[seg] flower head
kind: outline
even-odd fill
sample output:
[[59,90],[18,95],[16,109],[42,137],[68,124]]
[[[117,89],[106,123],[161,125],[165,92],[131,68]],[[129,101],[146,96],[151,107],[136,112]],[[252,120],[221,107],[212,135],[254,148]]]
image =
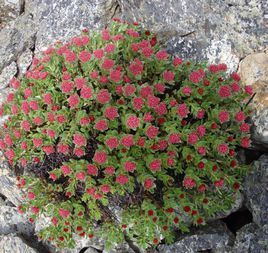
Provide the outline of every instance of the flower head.
[[190,96],[192,92],[192,89],[188,86],[184,86],[182,89],[182,93],[185,95]]
[[179,104],[178,107],[177,111],[179,116],[182,118],[184,118],[188,115],[189,111],[187,105],[185,104]]
[[106,163],[107,159],[107,155],[106,152],[102,151],[96,151],[94,157],[93,156],[93,161],[100,165]]
[[112,137],[108,138],[105,142],[105,143],[108,147],[110,150],[117,148],[119,144],[119,142],[117,138],[118,137]]
[[61,87],[61,91],[64,93],[69,93],[73,90],[74,86],[74,83],[69,81],[64,81],[63,83],[62,81]]
[[70,95],[70,96],[68,100],[68,103],[70,107],[70,108],[74,108],[78,106],[79,104],[79,96],[77,94],[74,94]]
[[221,85],[223,86],[220,86],[218,93],[220,96],[220,97],[225,98],[230,97],[231,95],[231,91],[230,87],[226,85]]
[[159,159],[154,159],[151,163],[150,161],[149,168],[154,171],[159,171],[161,169],[162,161]]
[[192,72],[189,76],[189,80],[194,83],[197,83],[201,80],[202,76],[200,72],[199,71],[196,71]]
[[107,120],[103,119],[96,121],[95,126],[96,129],[100,131],[104,131],[108,129],[108,124]]
[[62,165],[60,169],[61,169],[62,172],[65,176],[71,174],[72,171],[70,167],[66,165]]
[[124,169],[129,172],[134,172],[132,171],[136,170],[136,163],[132,161],[128,161],[124,163]]
[[90,164],[88,165],[87,166],[87,170],[89,175],[97,176],[98,174],[98,169],[95,165],[91,164]]
[[187,142],[192,145],[194,145],[199,139],[198,135],[194,132],[191,132],[188,136]]
[[116,179],[116,183],[118,183],[122,185],[124,185],[128,183],[129,179],[126,175],[121,174],[117,176]]
[[194,181],[193,179],[189,177],[185,177],[183,181],[183,186],[188,189],[191,189],[195,187],[196,185],[195,179]]
[[146,133],[147,137],[151,139],[156,137],[158,135],[159,129],[157,127],[153,126],[149,126],[146,131]]
[[126,121],[126,126],[131,129],[136,130],[140,125],[140,120],[137,116],[133,115],[132,115],[128,116],[128,117]]
[[219,144],[217,148],[218,152],[221,154],[227,154],[229,152],[229,148],[227,144],[225,143],[221,143],[223,144]]
[[116,107],[112,106],[110,106],[106,108],[104,112],[104,116],[110,120],[113,120],[119,116],[118,112]]
[[103,69],[110,70],[112,68],[113,68],[114,65],[114,61],[110,59],[106,58],[103,60],[102,67]]
[[91,87],[86,86],[84,85],[81,89],[80,96],[81,98],[86,99],[90,99],[92,96],[92,91]]
[[83,63],[84,63],[88,62],[91,58],[91,53],[85,50],[83,51],[81,51],[79,55],[79,60]]
[[235,118],[238,122],[244,121],[246,117],[243,111],[240,111],[236,113]]
[[154,184],[154,180],[150,178],[146,178],[148,179],[145,179],[144,184],[144,188],[148,190],[152,188]]
[[223,123],[229,121],[229,115],[228,111],[220,111],[219,114],[219,119],[221,123]]
[[164,71],[163,75],[163,79],[168,82],[173,82],[174,80],[175,74],[171,71]]
[[171,133],[168,138],[168,142],[172,144],[180,143],[181,142],[180,135],[181,134],[175,133]]
[[101,89],[97,95],[96,100],[97,98],[97,101],[101,104],[105,104],[109,102],[111,98],[111,96],[107,89]]
[[87,141],[84,135],[80,134],[74,134],[73,138],[73,142],[77,147],[86,146]]
[[71,212],[68,210],[61,208],[59,210],[59,215],[64,218],[68,218],[70,216]]
[[134,145],[134,140],[133,135],[129,134],[124,136],[121,138],[121,144],[126,147],[130,147]]

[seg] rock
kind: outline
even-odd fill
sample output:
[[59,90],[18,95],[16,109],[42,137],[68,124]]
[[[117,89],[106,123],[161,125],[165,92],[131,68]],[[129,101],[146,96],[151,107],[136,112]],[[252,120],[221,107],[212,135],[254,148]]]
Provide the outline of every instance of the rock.
[[264,253],[268,252],[268,240],[267,242],[268,234],[268,225],[266,225],[260,228],[255,224],[251,223],[244,226],[239,230],[238,230],[236,234],[236,238],[233,246],[229,246],[221,248],[214,250],[212,250],[212,253],[244,253],[248,252],[257,253]]
[[102,251],[104,247],[105,242],[104,240],[100,238],[94,237],[90,239],[85,237],[82,238],[77,235],[74,235],[75,243],[76,241],[76,246],[71,253],[79,252],[82,249],[86,247],[91,247],[98,250]]
[[257,111],[257,115],[264,109],[268,108],[268,53],[255,53],[248,56],[241,61],[239,65],[239,72],[241,79],[242,84],[247,85],[252,85],[254,90],[256,94],[253,100],[254,107]]
[[[0,162],[1,167],[0,166],[1,171],[0,176],[0,194],[6,197],[8,201],[9,201],[14,205],[16,206],[20,204],[23,200],[22,195],[20,191],[16,185],[16,178],[10,175],[10,172],[6,166],[6,161],[2,162]],[[0,159],[6,159],[4,158],[0,156]],[[1,166],[2,167],[4,168],[2,170]]]
[[259,227],[252,223],[246,225],[240,229],[237,233],[236,239],[232,251],[234,253],[241,253],[250,252],[263,253],[268,252],[268,240],[267,242],[268,234],[268,225],[263,226],[262,228],[257,228]]
[[4,117],[0,117],[0,128],[8,118],[8,116],[2,116]]
[[[128,244],[122,244],[124,245],[119,245],[114,249],[107,251],[108,250],[103,250],[103,252],[101,253],[135,253],[129,246]],[[145,251],[141,249],[139,249],[140,251],[140,253],[145,253]]]
[[10,169],[8,163],[3,155],[1,151],[0,152],[0,194],[6,197],[7,201],[11,202],[14,207],[14,205],[16,206],[20,205],[23,201],[22,193],[18,188],[16,184],[16,179],[14,175]]
[[[11,90],[10,88],[5,88],[7,89],[0,89],[0,106],[5,102],[8,94]],[[0,127],[2,127],[4,123],[8,118],[8,115],[6,115],[1,117],[0,118]],[[2,160],[1,156],[2,157],[3,156],[1,153],[0,160]],[[3,131],[2,129],[1,132]]]
[[188,234],[181,235],[174,244],[170,245],[161,245],[157,248],[159,253],[170,253],[179,252],[188,253],[192,253],[200,251],[222,248],[228,245],[232,239],[232,235],[228,230],[223,223],[218,221],[204,227],[198,229],[194,229]]
[[40,232],[40,230],[44,229],[52,224],[51,222],[51,218],[47,217],[42,214],[40,216],[36,218],[35,223],[35,233],[36,233]]
[[27,246],[22,240],[22,239],[13,234],[14,235],[10,234],[11,235],[0,235],[0,245],[1,253],[37,253],[37,251]]
[[[14,91],[13,89],[8,87],[9,88],[1,89],[0,90],[0,106],[5,102],[8,94]],[[8,119],[8,115],[4,115],[6,116],[0,117],[0,127],[2,127],[5,121]],[[0,156],[0,161],[2,160]],[[0,153],[2,156],[1,152]]]
[[8,87],[9,88],[1,89],[0,90],[0,105],[4,103],[6,100],[8,94],[12,92],[14,92],[14,91],[13,89]]
[[24,1],[16,0],[0,0],[0,29],[4,27],[6,23],[7,23],[15,18],[20,15],[20,14],[22,10],[22,2]]
[[268,155],[262,155],[259,160],[254,163],[253,168],[249,175],[247,176],[243,185],[247,208],[251,211],[253,216],[253,220],[257,225],[262,226],[268,223]]
[[15,62],[12,62],[12,63],[3,69],[0,75],[0,89],[2,89],[6,88],[9,84],[10,80],[14,77],[17,72],[17,66]]
[[268,108],[267,108],[263,110],[256,115],[253,116],[253,124],[254,124],[252,129],[252,145],[254,149],[259,149],[264,151],[267,150],[268,146]]
[[156,32],[164,45],[168,48],[170,52],[175,53],[186,59],[191,58],[197,60],[209,60],[210,63],[216,63],[224,61],[230,67],[230,71],[236,70],[239,60],[249,54],[255,51],[259,51],[264,49],[265,41],[267,41],[265,7],[266,1],[260,0],[247,1],[243,0],[237,1],[221,1],[213,0],[209,2],[205,0],[198,1],[176,0],[163,1],[161,0],[119,0],[121,11],[120,17],[132,21],[140,21],[146,28]]
[[[1,46],[0,51],[0,71],[14,60],[15,62],[22,53],[25,60],[23,52],[27,51],[28,55],[26,61],[26,66],[29,62],[30,55],[27,49],[34,48],[36,38],[36,53],[48,47],[48,45],[60,39],[68,40],[71,37],[80,34],[83,28],[95,29],[96,28],[104,27],[110,19],[114,12],[115,7],[117,6],[115,0],[104,1],[100,0],[88,1],[77,0],[73,1],[69,0],[50,1],[44,0],[34,0],[25,2],[25,13],[7,24],[0,32],[0,42]],[[19,60],[24,62],[24,60]]]
[[233,49],[232,42],[228,39],[228,35],[223,36],[220,40],[216,39],[213,39],[208,47],[204,52],[209,63],[219,62],[223,63],[227,63],[230,71],[234,71],[236,70],[239,63],[239,56],[238,56],[233,53]]
[[19,72],[19,77],[20,77],[24,74],[25,74],[27,70],[30,66],[32,62],[33,54],[31,50],[29,49],[28,49],[22,53],[19,57],[17,61]]
[[30,48],[34,45],[36,30],[37,28],[32,19],[32,14],[25,14],[20,16],[14,20],[8,23],[0,32],[0,72],[5,67],[9,65],[12,61],[16,61],[17,57],[28,48]]
[[239,72],[241,79],[243,85],[252,85],[253,89],[256,94],[252,101],[252,106],[255,111],[252,118],[253,125],[252,132],[253,149],[262,149],[264,150],[268,148],[268,53],[263,52],[259,53],[252,54],[248,56],[242,60],[239,66]]
[[85,251],[83,252],[86,253],[97,253],[99,252],[95,249],[91,247],[90,247]]
[[0,206],[6,205],[5,204],[5,202],[4,197],[3,199],[1,195],[0,197]]
[[5,206],[0,206],[0,234],[5,234],[16,233],[28,235],[32,235],[34,230],[34,225],[29,222],[26,215],[22,215],[17,213],[17,208],[13,207]]
[[104,27],[111,18],[114,12],[116,5],[116,0],[110,0],[106,1],[100,0],[89,1],[77,0],[60,0],[56,1],[50,0],[34,0],[26,4],[26,11],[33,13],[36,25],[38,23],[38,29],[36,45],[36,53],[48,47],[48,45],[60,39],[67,40],[71,37],[80,34],[83,28],[95,29],[97,28]]

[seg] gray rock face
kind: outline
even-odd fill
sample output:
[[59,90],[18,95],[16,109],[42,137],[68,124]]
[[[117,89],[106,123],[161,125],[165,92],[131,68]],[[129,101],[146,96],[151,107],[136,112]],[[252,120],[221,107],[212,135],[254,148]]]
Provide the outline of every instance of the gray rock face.
[[253,217],[253,220],[257,225],[262,226],[268,223],[268,155],[263,155],[259,160],[254,163],[253,169],[250,173],[245,180],[244,187],[244,191],[246,200],[246,204],[249,209],[252,213]]
[[264,253],[268,252],[268,225],[263,226],[262,228],[258,228],[255,224],[251,223],[246,225],[237,232],[235,243],[233,247],[232,252],[240,253],[249,252]]
[[28,235],[32,235],[34,230],[34,226],[28,221],[26,216],[24,215],[19,215],[16,208],[14,207],[4,206],[0,206],[0,234],[4,234],[17,233]]
[[171,245],[163,245],[159,246],[159,251],[157,252],[164,253],[172,253],[177,252],[190,253],[194,253],[200,251],[222,248],[229,244],[232,236],[231,234],[225,226],[225,225],[219,222],[214,223],[193,231],[192,230],[190,234],[186,234],[177,239],[175,243]]
[[264,150],[268,148],[268,52],[264,52],[260,53],[256,53],[249,55],[239,63],[239,72],[241,79],[243,85],[252,85],[254,92],[256,93],[251,103],[252,107],[254,108],[253,123],[252,133],[253,147],[256,149],[264,149]]
[[22,53],[19,57],[17,61],[18,68],[19,72],[19,77],[20,77],[24,74],[25,74],[27,70],[30,66],[32,62],[33,54],[33,52],[29,49],[28,49]]
[[14,76],[17,72],[17,66],[15,62],[12,62],[12,63],[3,69],[1,74],[0,75],[0,89],[3,89],[7,87],[10,81]]
[[212,253],[245,253],[249,252],[254,253],[264,253],[268,252],[268,225],[266,225],[260,228],[255,224],[253,222],[242,227],[236,234],[236,238],[234,242],[233,246],[228,246],[223,248],[215,249],[217,250],[212,250]]
[[15,205],[19,205],[22,201],[22,196],[19,190],[16,185],[16,181],[15,178],[12,177],[7,175],[1,175],[0,178],[0,194],[4,195],[8,200],[9,201]]
[[80,34],[83,28],[93,29],[103,27],[109,22],[114,13],[115,9],[117,5],[115,0],[104,1],[100,0],[89,1],[77,0],[73,1],[67,0],[52,1],[54,0],[30,0],[25,2],[25,13],[7,24],[0,32],[0,60],[0,72],[5,67],[15,60],[26,50],[35,46],[37,53],[46,48],[52,43],[60,39],[67,40],[71,37]]
[[252,136],[254,145],[258,148],[264,149],[264,150],[268,148],[268,108],[265,109],[258,113],[260,114],[254,116],[254,123]]
[[[101,253],[136,253],[127,245],[129,244],[125,244],[123,245],[119,245],[116,247],[115,248],[115,249],[107,251],[108,250],[103,250],[103,252]],[[141,249],[139,249],[140,251],[140,253],[145,253],[145,251]]]
[[87,253],[98,253],[98,251],[97,250],[90,247],[84,252]]
[[9,235],[0,235],[0,245],[1,253],[36,253],[38,252],[29,247],[23,242],[21,238],[17,237],[15,234],[11,234]]
[[19,0],[0,0],[0,29],[4,27],[6,23],[7,23],[15,18],[23,11],[22,8],[23,7],[22,4],[23,1]]
[[236,1],[213,0],[209,1],[204,0],[198,1],[176,0],[161,1],[163,0],[118,0],[122,10],[122,18],[130,20],[141,21],[145,27],[151,29],[159,34],[162,41],[164,41],[170,51],[179,55],[184,58],[191,58],[201,60],[207,59],[210,62],[226,62],[232,71],[236,69],[240,58],[256,50],[263,50],[265,39],[267,44],[266,21],[265,10],[267,2],[262,0],[244,1],[246,0]]
[[26,10],[32,13],[34,17],[35,23],[39,24],[38,27],[36,47],[37,52],[45,48],[50,44],[60,39],[66,40],[71,37],[80,34],[82,29],[85,28],[93,29],[102,27],[110,20],[116,5],[116,0],[110,0],[106,1],[100,0],[89,1],[77,0],[69,1],[71,0],[60,0],[56,1],[52,0],[31,0],[26,6]]
[[6,100],[7,96],[9,93],[15,91],[10,88],[6,88],[4,89],[0,89],[0,105],[4,103]]
[[16,61],[17,57],[28,48],[32,47],[34,45],[35,35],[37,27],[32,20],[32,15],[28,14],[23,14],[25,15],[20,16],[14,20],[8,23],[0,32],[0,46],[1,44],[0,51],[0,73],[3,68],[9,65],[12,61]]
[[[20,205],[23,200],[21,191],[18,188],[16,184],[16,179],[14,175],[12,175],[7,162],[5,158],[2,153],[1,151],[0,154],[0,194],[6,197],[7,201],[13,206],[15,205],[16,206]],[[3,117],[0,121],[3,120]]]
[[267,101],[268,93],[268,52],[257,53],[251,54],[244,58],[240,63],[238,72],[241,78],[242,85],[252,85],[253,89],[256,94],[253,99],[252,103],[253,103],[258,115],[258,112],[268,107],[268,99]]

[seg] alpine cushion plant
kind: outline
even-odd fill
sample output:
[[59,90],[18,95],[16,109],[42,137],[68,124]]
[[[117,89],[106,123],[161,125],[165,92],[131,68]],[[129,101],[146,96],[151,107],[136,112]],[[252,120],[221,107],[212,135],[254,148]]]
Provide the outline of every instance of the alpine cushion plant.
[[[89,33],[85,29],[81,36],[74,38],[65,44],[58,42],[44,52],[42,60],[34,59],[32,67],[21,80],[13,79],[10,85],[16,90],[9,95],[6,102],[1,108],[1,115],[11,115],[4,126],[7,133],[0,142],[0,146],[10,165],[22,172],[18,178],[18,187],[22,188],[25,196],[25,203],[18,207],[19,212],[29,212],[31,222],[42,214],[51,218],[51,223],[38,233],[41,239],[50,241],[59,247],[74,247],[74,234],[91,238],[97,236],[104,238],[108,248],[123,241],[126,236],[143,248],[158,244],[164,239],[167,244],[173,242],[175,230],[188,231],[188,226],[203,224],[216,213],[228,209],[239,193],[240,183],[249,167],[238,163],[235,150],[238,146],[249,147],[249,125],[245,121],[250,112],[246,105],[253,91],[249,86],[242,88],[239,84],[240,79],[237,73],[227,74],[225,64],[207,66],[177,58],[160,49],[155,36],[136,23],[130,24],[116,20],[105,30]],[[118,205],[121,212],[119,217],[115,216],[109,207]]]

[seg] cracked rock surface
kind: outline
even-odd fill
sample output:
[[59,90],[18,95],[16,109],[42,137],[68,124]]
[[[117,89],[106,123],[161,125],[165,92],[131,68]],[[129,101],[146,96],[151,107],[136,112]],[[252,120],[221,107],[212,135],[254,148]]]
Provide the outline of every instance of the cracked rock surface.
[[170,51],[184,58],[188,58],[212,62],[225,62],[233,72],[236,69],[240,59],[253,52],[259,50],[263,50],[267,41],[267,32],[268,24],[267,19],[268,3],[264,0],[254,0],[250,1],[242,0],[237,1],[215,0],[208,1],[204,0],[197,1],[177,0],[169,0],[165,1],[159,0],[118,0],[122,10],[121,16],[125,19],[140,21],[148,28],[158,33],[160,38]]
[[14,20],[8,23],[0,32],[0,72],[13,61],[14,61],[28,48],[32,47],[34,43],[34,40],[37,27],[36,26],[32,19],[32,15],[28,14],[23,14],[25,15],[20,16]]
[[11,234],[7,235],[0,235],[0,247],[1,253],[37,253],[39,252],[30,247],[25,244],[22,239],[16,236],[16,234]]
[[14,62],[12,62],[12,63],[3,69],[1,74],[0,75],[0,89],[2,89],[6,88],[9,84],[10,80],[16,75],[17,71],[17,64]]
[[104,27],[106,23],[110,20],[113,10],[115,4],[115,0],[107,0],[109,1],[97,0],[92,1],[76,0],[69,1],[63,0],[32,0],[26,2],[26,11],[32,13],[34,21],[38,26],[36,45],[36,50],[39,51],[45,48],[50,44],[60,39],[66,40],[71,37],[80,34],[83,28],[94,29]]
[[244,185],[244,190],[246,198],[246,204],[249,209],[252,213],[254,222],[261,227],[268,224],[268,155],[262,155],[259,160],[254,163],[253,169],[250,174],[246,177]]
[[239,73],[241,77],[242,83],[245,85],[252,85],[255,93],[256,93],[252,101],[255,110],[253,118],[253,123],[254,125],[252,133],[253,134],[252,139],[257,148],[267,150],[268,146],[268,51],[249,55],[239,63]]
[[2,153],[0,151],[0,195],[5,196],[6,199],[14,206],[18,206],[22,201],[22,195],[16,185],[16,179],[9,169],[7,162],[4,157]]
[[267,241],[268,235],[268,225],[266,225],[260,228],[255,224],[253,222],[242,227],[237,233],[233,246],[227,246],[222,248],[214,249],[210,252],[215,253],[264,253],[268,252],[268,245]]
[[34,225],[30,223],[25,215],[18,215],[17,210],[15,207],[4,206],[0,206],[0,234],[4,234],[17,233],[22,234],[29,235],[33,234],[34,226]]
[[179,237],[175,243],[171,245],[163,245],[159,246],[159,253],[172,253],[177,252],[192,253],[201,251],[214,249],[221,248],[229,244],[232,236],[231,234],[225,226],[225,225],[219,222],[215,222],[210,225],[191,231],[190,234],[186,234]]
[[5,25],[5,24],[19,16],[23,10],[22,9],[24,0],[0,0],[0,31]]

